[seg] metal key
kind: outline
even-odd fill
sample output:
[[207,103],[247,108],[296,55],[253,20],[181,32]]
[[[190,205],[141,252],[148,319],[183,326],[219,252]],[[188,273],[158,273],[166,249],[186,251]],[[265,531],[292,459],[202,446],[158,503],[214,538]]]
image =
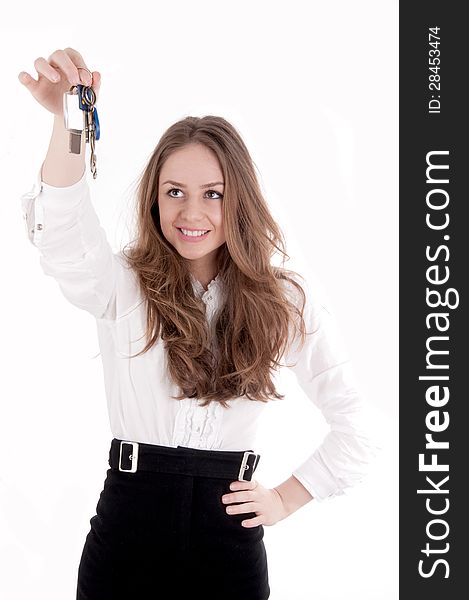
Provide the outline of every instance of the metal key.
[[97,110],[95,106],[96,99],[96,95],[92,87],[82,86],[78,86],[81,97],[81,101],[80,108],[85,111],[85,124],[86,142],[90,143],[91,150],[90,167],[93,174],[93,178],[97,177],[96,163],[97,159],[95,152],[95,147],[96,139],[99,139],[99,130],[98,133],[98,138],[96,129],[99,128],[99,122],[97,118]]

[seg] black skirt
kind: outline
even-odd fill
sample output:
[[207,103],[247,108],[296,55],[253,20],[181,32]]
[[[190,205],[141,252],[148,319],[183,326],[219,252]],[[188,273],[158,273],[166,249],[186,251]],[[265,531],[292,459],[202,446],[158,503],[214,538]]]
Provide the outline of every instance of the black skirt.
[[263,542],[264,530],[262,525],[250,528],[241,526],[241,522],[256,517],[255,513],[228,515],[220,497],[230,492],[229,484],[240,477],[250,481],[260,458],[251,451],[241,452],[219,451],[129,443],[113,438],[111,445],[107,474],[85,542],[78,570],[77,600],[160,599],[184,600],[194,597],[210,600],[266,600],[270,595],[266,550]]

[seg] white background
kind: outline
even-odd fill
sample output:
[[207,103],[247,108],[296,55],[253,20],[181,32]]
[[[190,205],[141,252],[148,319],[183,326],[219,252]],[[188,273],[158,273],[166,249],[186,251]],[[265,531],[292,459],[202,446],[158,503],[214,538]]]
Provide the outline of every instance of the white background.
[[[88,7],[47,0],[9,8],[1,25],[2,123],[0,158],[3,197],[0,205],[2,230],[1,358],[0,597],[9,599],[75,599],[77,569],[83,544],[104,480],[111,437],[94,318],[66,302],[54,280],[41,273],[38,252],[26,237],[19,195],[30,190],[47,151],[53,120],[16,78],[23,69],[35,77],[34,59],[70,45],[81,53],[90,69],[102,72],[102,83],[98,105],[102,137],[97,143],[98,180],[88,174],[94,206],[115,252],[129,240],[126,224],[131,216],[133,185],[165,128],[186,115],[218,114],[229,120],[240,132],[256,164],[265,196],[285,235],[290,261],[285,265],[316,278],[329,297],[376,424],[376,435],[382,449],[366,480],[344,496],[322,503],[313,500],[288,518],[265,530],[272,600],[383,600],[398,598],[398,447],[397,443],[398,391],[398,9],[396,1],[197,1],[93,3]],[[282,382],[289,401],[270,405],[259,436],[257,480],[270,487],[281,483],[318,445],[327,429],[321,416],[288,373]]]

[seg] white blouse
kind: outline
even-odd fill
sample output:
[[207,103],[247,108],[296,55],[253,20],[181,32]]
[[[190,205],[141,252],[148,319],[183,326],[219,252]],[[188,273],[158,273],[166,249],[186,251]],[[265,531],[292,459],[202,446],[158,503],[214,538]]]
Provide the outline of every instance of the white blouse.
[[[128,358],[144,347],[146,312],[136,279],[122,252],[113,253],[93,206],[85,172],[79,181],[69,187],[55,187],[41,181],[42,166],[32,189],[21,196],[26,232],[31,243],[39,249],[42,270],[57,281],[64,295],[71,303],[95,316],[102,362],[111,432],[114,438],[175,447],[180,446],[216,450],[256,450],[256,432],[265,403],[238,397],[228,401],[229,410],[216,401],[203,408],[197,399],[187,398],[179,401],[171,399],[180,392],[169,378],[164,348],[161,339],[142,356]],[[376,450],[365,428],[366,411],[355,381],[351,363],[334,319],[329,310],[312,295],[304,281],[300,280],[307,296],[304,314],[307,332],[313,331],[300,352],[295,344],[281,362],[291,365],[301,387],[314,404],[319,407],[330,427],[328,434],[307,460],[292,473],[318,501],[334,497],[363,478]],[[226,293],[218,275],[205,290],[200,282],[192,277],[193,286],[206,305],[207,320],[211,325]]]

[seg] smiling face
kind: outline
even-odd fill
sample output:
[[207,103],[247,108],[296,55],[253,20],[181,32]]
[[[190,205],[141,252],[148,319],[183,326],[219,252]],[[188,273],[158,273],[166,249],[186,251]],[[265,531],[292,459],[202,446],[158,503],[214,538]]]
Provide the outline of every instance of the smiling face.
[[[223,201],[224,181],[222,172],[217,158],[213,151],[199,143],[191,143],[173,152],[167,159],[161,169],[158,186],[158,200],[161,229],[167,241],[173,245],[181,256],[191,261],[190,269],[199,280],[205,279],[210,280],[215,274],[215,262],[217,250],[225,241],[222,205]],[[203,236],[198,234],[205,232]]]

